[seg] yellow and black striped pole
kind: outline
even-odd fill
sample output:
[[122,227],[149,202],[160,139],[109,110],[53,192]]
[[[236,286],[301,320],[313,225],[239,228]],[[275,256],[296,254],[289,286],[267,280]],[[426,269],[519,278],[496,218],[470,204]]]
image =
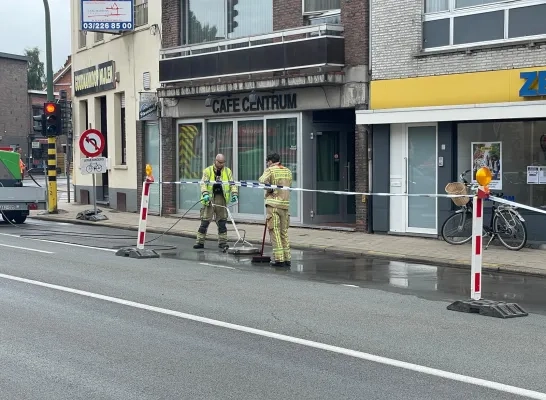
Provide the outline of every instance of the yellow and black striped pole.
[[57,177],[56,154],[56,137],[51,137],[51,135],[48,139],[48,152],[47,165],[48,185],[48,213],[57,213]]

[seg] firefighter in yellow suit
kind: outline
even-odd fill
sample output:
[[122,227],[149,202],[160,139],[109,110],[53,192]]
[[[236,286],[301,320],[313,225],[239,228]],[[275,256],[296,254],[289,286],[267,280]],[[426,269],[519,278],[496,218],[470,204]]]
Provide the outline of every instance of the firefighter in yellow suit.
[[[289,210],[290,202],[290,191],[281,189],[266,189],[265,194],[266,218],[267,227],[269,231],[273,247],[273,259],[270,265],[280,267],[282,266],[291,267],[291,256],[290,245],[288,235],[288,230],[290,218]],[[291,187],[292,183],[292,173],[290,169],[281,165],[279,155],[275,153],[266,156],[267,168],[259,179],[260,183],[287,187]]]
[[[228,216],[226,208],[230,201],[234,203],[238,200],[238,188],[233,184],[221,183],[209,184],[201,184],[201,200],[202,206],[200,213],[201,223],[197,233],[196,242],[193,248],[198,249],[204,248],[208,227],[214,215],[218,229],[218,247],[225,250],[230,246],[227,243],[227,227],[226,225]],[[225,157],[221,154],[217,154],[214,163],[203,171],[202,181],[219,182],[224,182],[233,181],[232,171],[225,164]],[[214,205],[218,205],[223,207],[214,207]]]

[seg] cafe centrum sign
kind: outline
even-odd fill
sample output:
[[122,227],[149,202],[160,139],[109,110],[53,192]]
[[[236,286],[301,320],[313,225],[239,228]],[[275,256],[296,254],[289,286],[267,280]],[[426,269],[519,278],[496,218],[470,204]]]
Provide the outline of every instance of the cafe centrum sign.
[[103,63],[74,72],[74,84],[75,96],[81,96],[100,92],[115,89],[116,85],[115,78],[115,65],[114,61],[108,61]]
[[256,102],[250,102],[249,96],[242,98],[230,98],[216,99],[212,100],[211,105],[212,110],[214,114],[247,112],[268,111],[291,110],[297,108],[297,93],[293,93],[289,94],[265,95],[256,95]]

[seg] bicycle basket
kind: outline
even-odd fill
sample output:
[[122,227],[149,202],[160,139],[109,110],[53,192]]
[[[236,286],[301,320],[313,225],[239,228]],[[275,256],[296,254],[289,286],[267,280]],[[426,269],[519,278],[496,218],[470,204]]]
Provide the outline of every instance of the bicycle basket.
[[[465,184],[460,182],[453,182],[447,184],[445,188],[446,193],[452,195],[464,195],[469,193]],[[461,207],[465,205],[470,201],[470,197],[457,197],[455,198],[451,198],[454,204]]]

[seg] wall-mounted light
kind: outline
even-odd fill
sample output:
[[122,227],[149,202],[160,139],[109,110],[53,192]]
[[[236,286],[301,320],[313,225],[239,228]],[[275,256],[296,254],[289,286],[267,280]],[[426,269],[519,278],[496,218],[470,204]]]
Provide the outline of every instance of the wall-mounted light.
[[251,94],[249,96],[249,102],[252,103],[256,103],[257,101],[257,95],[255,91],[256,90],[252,90]]
[[205,100],[205,105],[206,107],[210,107],[212,103],[212,99],[211,95],[208,95],[206,99]]

